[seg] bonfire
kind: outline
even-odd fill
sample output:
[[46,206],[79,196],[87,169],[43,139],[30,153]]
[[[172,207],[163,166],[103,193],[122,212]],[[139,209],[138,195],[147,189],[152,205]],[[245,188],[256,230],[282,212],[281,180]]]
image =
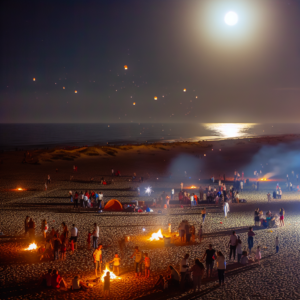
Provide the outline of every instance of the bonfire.
[[151,237],[151,238],[148,239],[151,241],[155,240],[157,241],[163,238],[163,236],[160,228],[157,233],[153,233]]
[[37,249],[37,245],[35,243],[31,243],[33,244],[30,244],[28,248],[24,249],[26,250],[30,250],[28,251],[32,250],[36,250]]
[[104,272],[101,278],[101,281],[104,282],[104,277],[105,277],[107,272],[111,273],[110,274],[110,279],[121,279],[117,277],[113,272],[108,269],[108,267],[106,267],[106,269],[102,272]]

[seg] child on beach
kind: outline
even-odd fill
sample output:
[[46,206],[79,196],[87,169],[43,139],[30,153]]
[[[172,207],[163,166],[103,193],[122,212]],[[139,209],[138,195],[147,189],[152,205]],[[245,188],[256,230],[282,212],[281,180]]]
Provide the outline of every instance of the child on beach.
[[144,262],[145,266],[145,278],[149,278],[150,274],[150,269],[151,261],[148,255],[148,253],[145,253],[145,258]]
[[276,237],[275,244],[276,249],[276,253],[280,252],[279,251],[279,242],[278,237]]
[[202,217],[202,223],[204,223],[206,215],[206,210],[204,207],[201,211]]
[[113,263],[113,273],[117,276],[119,276],[120,272],[120,260],[121,260],[117,253],[115,253],[115,256],[113,260],[109,262],[110,263],[108,264]]
[[88,249],[90,249],[91,241],[91,234],[89,231],[88,234],[87,243]]
[[61,246],[61,250],[60,255],[61,253],[61,260],[65,260],[66,258],[66,245],[65,241],[64,241]]
[[259,245],[257,248],[257,249],[256,253],[255,258],[259,265],[260,265],[261,254],[260,247]]
[[107,272],[105,277],[104,278],[104,286],[103,284],[104,298],[105,296],[105,299],[107,294],[109,298],[110,296],[110,272]]

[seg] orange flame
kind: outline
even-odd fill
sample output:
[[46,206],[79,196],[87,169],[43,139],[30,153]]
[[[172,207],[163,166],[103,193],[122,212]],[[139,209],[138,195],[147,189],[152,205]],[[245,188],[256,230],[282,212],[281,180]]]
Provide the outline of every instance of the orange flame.
[[163,238],[163,236],[160,228],[157,233],[153,233],[150,239],[149,237],[150,242],[151,241],[156,240],[157,241],[161,238]]
[[34,243],[33,243],[29,245],[29,247],[24,250],[33,250],[37,249],[37,245]]

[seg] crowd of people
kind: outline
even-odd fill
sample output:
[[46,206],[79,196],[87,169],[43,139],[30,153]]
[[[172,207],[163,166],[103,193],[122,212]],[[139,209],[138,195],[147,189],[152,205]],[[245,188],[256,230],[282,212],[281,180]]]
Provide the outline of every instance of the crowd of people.
[[91,190],[86,190],[83,194],[82,190],[79,194],[76,190],[74,194],[73,195],[73,191],[69,191],[70,201],[74,203],[74,208],[78,208],[79,206],[83,208],[92,208],[103,209],[105,205],[104,200],[104,196],[102,192],[98,192]]

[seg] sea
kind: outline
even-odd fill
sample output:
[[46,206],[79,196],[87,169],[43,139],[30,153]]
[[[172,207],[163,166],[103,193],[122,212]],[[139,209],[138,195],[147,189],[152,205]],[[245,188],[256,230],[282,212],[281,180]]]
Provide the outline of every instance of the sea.
[[248,123],[122,123],[68,124],[59,124],[0,124],[0,150],[5,151],[29,149],[40,149],[60,147],[64,148],[77,146],[116,145],[148,143],[161,142],[163,143],[181,141],[194,141],[231,139],[292,134],[300,134],[300,124],[270,124]]

